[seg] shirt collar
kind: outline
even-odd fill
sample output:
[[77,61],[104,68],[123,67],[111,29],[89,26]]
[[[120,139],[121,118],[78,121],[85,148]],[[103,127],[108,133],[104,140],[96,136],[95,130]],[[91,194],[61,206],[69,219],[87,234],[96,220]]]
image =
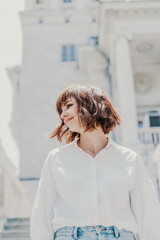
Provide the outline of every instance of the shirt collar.
[[[73,142],[73,146],[79,150],[85,152],[78,146],[77,142],[79,138],[80,137],[78,137],[74,139]],[[107,135],[106,137],[108,138],[108,142],[107,145],[100,151],[104,151],[107,150],[110,146],[112,141],[111,140]]]

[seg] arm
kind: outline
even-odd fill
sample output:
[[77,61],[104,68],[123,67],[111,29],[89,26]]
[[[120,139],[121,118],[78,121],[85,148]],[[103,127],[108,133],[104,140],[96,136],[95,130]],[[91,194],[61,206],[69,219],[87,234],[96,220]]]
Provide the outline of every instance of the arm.
[[149,178],[144,164],[142,160],[138,155],[136,158],[135,176],[134,185],[134,186],[130,193],[131,203],[131,207],[134,215],[137,222],[138,228],[138,240],[159,240],[160,238],[160,204],[158,200],[158,196],[154,185],[150,178]]
[[56,190],[55,183],[53,177],[52,170],[53,172],[53,157],[52,153],[50,153],[45,161],[44,165],[43,166],[39,184],[36,196],[31,215],[30,224],[30,231],[31,239],[34,240],[52,240],[53,238],[54,233],[52,224],[53,214],[53,210],[54,202],[56,195]]

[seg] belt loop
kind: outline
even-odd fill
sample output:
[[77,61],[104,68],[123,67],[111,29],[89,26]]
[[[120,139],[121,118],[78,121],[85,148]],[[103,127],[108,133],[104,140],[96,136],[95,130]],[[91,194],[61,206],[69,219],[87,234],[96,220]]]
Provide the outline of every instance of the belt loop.
[[78,227],[74,226],[73,227],[73,234],[72,235],[74,239],[77,239],[77,231]]
[[118,229],[119,228],[117,228],[114,226],[113,225],[114,230],[114,234],[116,239],[118,239],[120,237],[120,233]]
[[101,227],[98,225],[93,226],[95,227],[96,233],[98,235],[98,237],[101,231]]

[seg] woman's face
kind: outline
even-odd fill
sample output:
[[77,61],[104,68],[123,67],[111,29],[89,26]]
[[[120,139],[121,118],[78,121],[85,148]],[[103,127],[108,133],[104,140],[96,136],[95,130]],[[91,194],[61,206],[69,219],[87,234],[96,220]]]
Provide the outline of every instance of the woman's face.
[[66,102],[65,105],[62,106],[62,112],[60,116],[62,120],[63,120],[65,125],[67,125],[70,130],[70,131],[75,132],[81,133],[83,130],[81,126],[80,125],[78,117],[78,106],[75,99],[73,97],[69,98]]

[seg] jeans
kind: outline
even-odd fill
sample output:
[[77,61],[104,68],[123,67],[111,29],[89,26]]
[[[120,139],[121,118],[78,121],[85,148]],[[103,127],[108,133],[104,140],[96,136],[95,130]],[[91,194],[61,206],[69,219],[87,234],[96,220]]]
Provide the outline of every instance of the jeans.
[[70,227],[64,227],[57,229],[57,230],[54,234],[54,240],[98,240],[116,240],[114,239],[123,240],[136,240],[136,238],[132,232],[124,229],[119,230],[114,226],[110,226],[106,227],[102,225],[97,225],[95,226],[90,226],[74,227],[76,226]]

